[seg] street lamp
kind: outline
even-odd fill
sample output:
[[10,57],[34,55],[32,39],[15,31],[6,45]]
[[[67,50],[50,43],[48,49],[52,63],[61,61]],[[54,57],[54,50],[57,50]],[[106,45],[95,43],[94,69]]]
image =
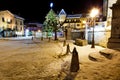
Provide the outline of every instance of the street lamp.
[[95,17],[98,15],[99,11],[98,9],[94,8],[91,10],[90,16],[92,19],[93,23],[93,27],[92,38],[92,43],[91,48],[95,48],[95,46],[94,35],[94,31],[95,21]]

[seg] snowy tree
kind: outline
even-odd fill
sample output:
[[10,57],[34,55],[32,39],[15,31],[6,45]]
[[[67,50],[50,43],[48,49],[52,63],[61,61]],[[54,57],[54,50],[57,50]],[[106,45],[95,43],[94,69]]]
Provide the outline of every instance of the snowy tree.
[[48,13],[45,18],[46,18],[46,19],[43,24],[43,27],[44,25],[43,31],[50,32],[48,31],[53,31],[55,34],[55,38],[53,39],[57,40],[57,34],[58,26],[57,28],[58,22],[57,16],[53,10],[52,8]]

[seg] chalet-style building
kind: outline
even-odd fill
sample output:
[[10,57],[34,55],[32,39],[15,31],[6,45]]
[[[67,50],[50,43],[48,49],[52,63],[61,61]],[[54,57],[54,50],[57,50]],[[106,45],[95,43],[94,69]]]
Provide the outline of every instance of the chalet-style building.
[[59,20],[61,23],[64,22],[63,26],[65,30],[66,28],[68,31],[68,38],[66,39],[73,39],[80,38],[84,39],[85,37],[85,32],[84,34],[85,28],[85,24],[87,21],[87,19],[88,15],[82,14],[70,14],[72,15],[66,14],[67,13],[63,10],[65,9],[62,9],[59,14]]
[[7,10],[4,10],[0,11],[0,36],[3,37],[7,37],[20,36],[24,35],[24,18],[23,18],[19,16],[14,14]]

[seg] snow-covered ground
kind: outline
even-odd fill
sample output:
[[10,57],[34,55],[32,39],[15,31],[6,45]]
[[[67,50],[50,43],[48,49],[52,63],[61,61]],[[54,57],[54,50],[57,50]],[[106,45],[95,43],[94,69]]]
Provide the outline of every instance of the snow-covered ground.
[[95,48],[91,48],[91,45],[83,46],[78,46],[73,44],[73,41],[68,40],[67,43],[70,47],[70,51],[72,52],[74,47],[76,47],[79,57],[79,64],[80,70],[79,68],[78,72],[70,72],[70,68],[71,64],[72,53],[65,55],[66,51],[66,46],[63,46],[63,40],[55,41],[51,40],[50,42],[46,39],[42,41],[39,39],[29,39],[13,40],[5,39],[7,40],[1,39],[0,42],[0,80],[120,80],[120,54],[119,49],[115,50],[104,48],[103,48],[99,46],[95,46]]

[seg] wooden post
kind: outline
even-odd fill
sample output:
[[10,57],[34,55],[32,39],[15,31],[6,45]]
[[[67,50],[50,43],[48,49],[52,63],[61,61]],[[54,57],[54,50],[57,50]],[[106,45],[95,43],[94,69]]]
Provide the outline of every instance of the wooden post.
[[79,69],[79,58],[78,53],[75,47],[74,48],[72,54],[71,66],[70,67],[70,72],[77,72]]
[[43,41],[43,37],[41,37],[41,41]]
[[48,40],[49,38],[49,43],[51,39],[49,36]]
[[67,55],[70,51],[70,47],[68,43],[67,45],[66,53]]
[[33,40],[33,35],[31,39]]
[[63,44],[63,48],[66,44],[66,40],[64,40]]

